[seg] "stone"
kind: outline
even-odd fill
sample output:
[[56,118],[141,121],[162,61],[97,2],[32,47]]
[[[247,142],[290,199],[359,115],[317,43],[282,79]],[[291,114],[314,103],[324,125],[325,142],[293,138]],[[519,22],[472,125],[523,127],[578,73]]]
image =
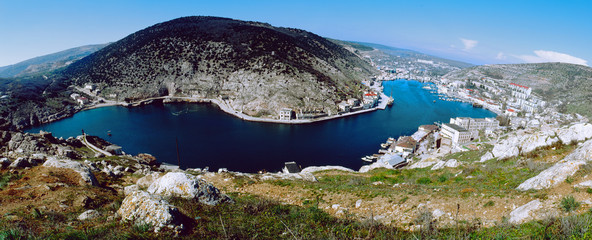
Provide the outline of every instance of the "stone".
[[97,218],[101,216],[100,212],[99,212],[95,210],[88,210],[79,215],[77,219],[81,221],[90,220]]
[[136,191],[139,191],[140,190],[138,185],[136,184],[132,184],[134,185],[126,186],[124,189],[124,195],[127,196]]
[[136,191],[129,195],[126,196],[117,212],[121,217],[123,222],[132,222],[135,224],[142,225],[147,224],[152,226],[156,232],[165,227],[172,229],[174,229],[182,225],[181,222],[182,216],[178,209],[169,203],[160,196],[150,194],[144,191]]
[[361,204],[362,204],[362,200],[360,199],[361,200],[357,200],[355,204],[355,208],[360,208]]
[[460,162],[459,162],[455,159],[449,159],[447,162],[446,160],[445,167],[451,168],[455,168],[459,166],[460,166]]
[[558,137],[564,144],[568,144],[573,141],[582,141],[587,139],[592,138],[592,124],[586,123],[578,123],[573,125],[572,125],[567,128],[562,128],[557,130],[556,132]]
[[31,166],[28,160],[24,158],[20,157],[13,162],[9,165],[9,168],[19,169],[22,168],[31,167]]
[[433,158],[428,158],[420,160],[417,162],[408,167],[409,169],[422,168],[426,168],[438,163],[440,160]]
[[9,167],[12,162],[7,158],[0,158],[0,168],[3,169]]
[[158,164],[157,159],[153,156],[149,154],[145,153],[140,153],[135,157],[138,161],[141,164],[148,165],[153,166],[151,165],[156,165]]
[[303,174],[311,173],[311,174],[315,172],[322,171],[332,170],[336,170],[348,172],[354,172],[353,170],[345,167],[339,166],[312,166],[302,169],[300,173],[305,173]]
[[438,161],[437,163],[432,166],[431,170],[436,170],[444,168],[444,167],[446,163],[445,161]]
[[509,222],[513,224],[519,224],[525,222],[534,218],[533,213],[535,211],[541,208],[542,207],[542,203],[538,200],[533,200],[524,205],[517,208],[510,213],[510,217]]
[[531,189],[543,189],[552,187],[564,181],[570,176],[576,173],[579,168],[592,158],[592,140],[588,140],[582,144],[575,150],[553,166],[543,171],[536,176],[528,179],[517,187],[518,190],[525,191]]
[[592,188],[592,180],[587,180],[589,181],[585,181],[578,184],[576,184],[576,187],[588,188]]
[[155,172],[155,173],[148,174],[141,178],[136,181],[136,183],[138,186],[138,187],[143,189],[147,188],[157,179],[161,176],[160,173]]
[[166,197],[171,197],[175,196],[190,199],[196,199],[203,204],[212,205],[216,205],[223,202],[232,201],[227,195],[220,193],[219,189],[218,189],[211,184],[193,175],[181,172],[170,172],[157,179],[148,187],[147,191],[152,194],[155,194]]
[[437,219],[438,218],[439,218],[445,214],[445,212],[439,209],[435,209],[432,213],[432,216]]
[[95,186],[99,185],[97,180],[93,173],[91,172],[90,168],[77,161],[62,159],[58,159],[54,157],[49,157],[47,161],[42,166],[49,167],[62,168],[71,169],[80,174],[81,178],[80,184],[84,185],[87,184]]

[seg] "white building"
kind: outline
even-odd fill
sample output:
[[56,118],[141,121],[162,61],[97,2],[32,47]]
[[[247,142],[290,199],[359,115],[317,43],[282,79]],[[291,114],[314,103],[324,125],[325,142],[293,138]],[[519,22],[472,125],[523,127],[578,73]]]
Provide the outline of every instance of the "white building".
[[442,127],[441,132],[442,136],[451,140],[453,144],[461,144],[472,141],[471,140],[471,136],[472,134],[466,129],[455,124],[442,124]]
[[279,113],[280,119],[281,120],[290,120],[292,119],[293,111],[292,109],[288,108],[282,108]]
[[351,106],[348,102],[344,101],[342,101],[342,102],[338,104],[339,110],[342,112],[349,112],[351,110]]

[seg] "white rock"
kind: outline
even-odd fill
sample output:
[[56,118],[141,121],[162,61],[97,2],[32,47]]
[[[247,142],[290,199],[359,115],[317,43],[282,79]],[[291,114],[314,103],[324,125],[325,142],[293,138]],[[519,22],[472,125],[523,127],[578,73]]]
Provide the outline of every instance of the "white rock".
[[486,154],[482,156],[479,162],[484,162],[486,161],[494,158],[493,154],[491,152],[487,152]]
[[4,168],[8,167],[11,163],[11,161],[7,158],[0,158],[0,168]]
[[592,188],[592,180],[588,180],[590,181],[585,181],[580,183],[575,186],[579,187],[585,187]]
[[81,221],[94,219],[100,217],[101,215],[98,211],[94,210],[88,210],[79,215],[77,219]]
[[432,213],[433,217],[435,218],[439,218],[445,214],[445,212],[439,209],[435,209]]
[[409,167],[409,169],[422,168],[426,168],[431,166],[439,162],[440,160],[433,158],[425,158],[427,159],[423,159],[413,164]]
[[573,125],[572,125],[567,128],[563,128],[556,131],[557,135],[561,141],[565,144],[569,144],[572,141],[582,141],[587,139],[592,138],[592,124],[586,123],[578,123]]
[[510,213],[510,217],[509,222],[513,224],[519,224],[524,222],[533,218],[531,215],[533,212],[541,208],[542,206],[541,202],[538,200],[534,200],[524,205],[517,208]]
[[153,173],[149,174],[148,174],[141,178],[136,181],[137,186],[143,189],[147,188],[157,179],[161,176],[160,173],[156,172]]
[[335,209],[335,210],[340,208],[340,204],[334,204],[330,207],[333,209]]
[[360,199],[361,200],[357,200],[355,204],[355,208],[360,208],[361,204],[362,204],[362,200]]
[[441,160],[437,162],[432,166],[431,170],[436,170],[444,168],[444,167],[446,163],[445,161],[441,161]]
[[81,178],[81,184],[89,184],[94,186],[98,186],[98,182],[94,175],[91,171],[89,167],[86,166],[79,162],[70,160],[62,159],[58,159],[54,157],[49,157],[47,161],[42,166],[49,167],[62,168],[71,169],[80,174]]
[[353,170],[345,167],[339,166],[312,166],[302,169],[301,173],[311,173],[311,174],[318,171],[335,170],[350,172],[354,172]]
[[24,158],[20,157],[13,162],[9,165],[9,168],[24,168],[29,167],[31,166],[28,160]]
[[369,165],[365,165],[360,168],[359,172],[361,173],[365,173],[370,171],[374,169],[383,168],[392,169],[392,166],[389,165],[382,162],[375,162]]
[[559,162],[553,166],[543,171],[538,175],[527,180],[518,186],[517,189],[524,191],[531,189],[542,189],[554,186],[564,181],[569,176],[571,176],[576,173],[580,166],[583,165],[592,158],[592,140],[588,140]]
[[136,191],[139,191],[140,190],[138,185],[136,184],[132,184],[134,185],[126,186],[124,189],[124,195],[127,196]]
[[150,194],[144,191],[136,191],[126,197],[123,201],[120,208],[117,212],[121,217],[123,221],[128,221],[133,222],[136,224],[149,224],[155,228],[155,232],[164,227],[174,228],[175,227],[180,226],[181,215],[177,208],[170,204],[159,196]]
[[190,199],[196,198],[202,203],[210,205],[215,205],[221,202],[230,201],[229,197],[223,194],[215,187],[209,183],[193,175],[182,172],[170,172],[157,179],[149,186],[147,190],[149,193],[156,194],[167,197],[175,196]]
[[455,168],[459,166],[460,166],[460,162],[459,162],[455,159],[451,159],[447,161],[446,160],[445,167],[451,168]]

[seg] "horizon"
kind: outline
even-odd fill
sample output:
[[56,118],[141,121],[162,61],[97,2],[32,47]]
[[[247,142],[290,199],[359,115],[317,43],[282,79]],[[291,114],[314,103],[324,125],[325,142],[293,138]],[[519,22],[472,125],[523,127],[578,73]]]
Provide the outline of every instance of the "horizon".
[[214,3],[174,1],[163,3],[152,1],[104,1],[99,4],[66,0],[57,2],[20,1],[14,2],[0,1],[0,31],[11,37],[0,40],[0,66],[7,66],[37,57],[81,46],[115,42],[135,32],[159,23],[186,16],[215,16],[247,21],[265,22],[278,27],[287,27],[303,29],[324,37],[348,41],[364,42],[411,50],[439,57],[478,65],[494,64],[549,62],[561,62],[587,65],[592,58],[592,51],[586,47],[592,38],[592,33],[583,30],[586,26],[585,17],[592,4],[584,1],[574,1],[567,3],[554,3],[529,1],[471,2],[467,1],[441,2],[436,1],[408,2],[375,1],[369,4],[351,1],[333,1],[320,3],[311,1],[287,2],[262,1],[248,2],[227,0]]

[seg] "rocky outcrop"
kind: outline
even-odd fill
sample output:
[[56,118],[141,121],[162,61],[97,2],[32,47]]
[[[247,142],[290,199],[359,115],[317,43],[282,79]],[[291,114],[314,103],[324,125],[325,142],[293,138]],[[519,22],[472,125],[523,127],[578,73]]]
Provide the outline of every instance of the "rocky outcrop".
[[436,170],[441,169],[445,167],[451,168],[455,168],[461,165],[460,164],[456,159],[450,159],[446,161],[440,161],[433,165],[431,169],[432,170]]
[[92,172],[91,172],[90,168],[86,166],[79,162],[63,159],[58,159],[54,157],[51,157],[42,165],[46,167],[64,168],[73,170],[81,175],[81,179],[80,184],[84,185],[89,184],[89,185],[98,186],[98,182],[96,178]]
[[482,156],[481,161],[482,162],[495,158],[502,159],[517,156],[520,154],[528,153],[540,147],[551,146],[551,145],[560,141],[564,144],[570,143],[573,141],[580,141],[592,138],[592,124],[584,123],[580,123],[558,129],[551,129],[543,131],[533,132],[530,130],[521,130],[511,135],[506,139],[495,144],[492,151]]
[[147,224],[153,226],[156,232],[165,227],[172,229],[182,228],[182,216],[178,209],[159,196],[150,194],[144,191],[136,191],[125,197],[120,208],[117,212],[122,219],[122,221],[131,222],[135,224]]
[[157,179],[149,186],[147,190],[149,193],[156,194],[167,197],[171,197],[175,196],[190,199],[196,199],[200,202],[209,205],[217,205],[218,203],[232,201],[229,197],[222,193],[215,187],[211,184],[193,175],[182,172],[170,172]]
[[576,173],[580,166],[585,164],[592,159],[592,140],[589,140],[582,144],[575,150],[553,166],[545,170],[536,176],[527,180],[518,186],[517,189],[524,191],[531,189],[543,189],[552,187],[564,181],[569,176],[571,176]]
[[538,200],[534,200],[524,205],[517,208],[510,213],[510,217],[509,222],[513,224],[519,224],[524,222],[528,220],[532,220],[534,218],[533,213],[535,211],[541,208],[542,207],[542,203]]
[[9,168],[19,169],[29,167],[31,167],[31,165],[27,159],[21,157],[19,158],[18,158],[13,162],[9,165]]

